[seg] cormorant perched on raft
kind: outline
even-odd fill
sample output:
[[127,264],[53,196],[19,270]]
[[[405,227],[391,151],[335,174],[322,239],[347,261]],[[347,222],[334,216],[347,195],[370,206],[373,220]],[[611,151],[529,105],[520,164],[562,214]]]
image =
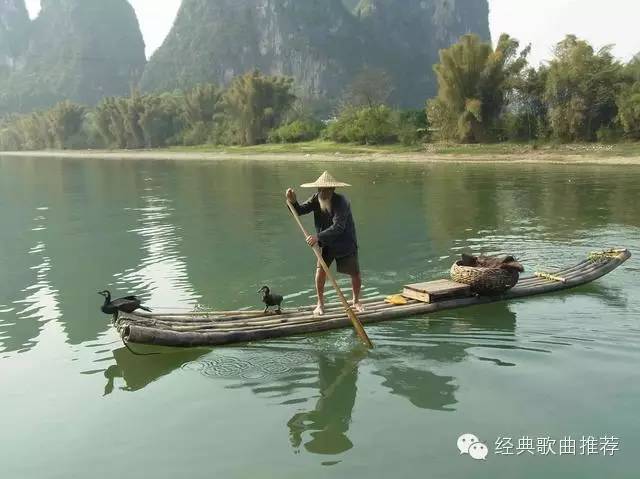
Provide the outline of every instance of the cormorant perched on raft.
[[111,300],[111,294],[109,290],[105,290],[97,293],[105,297],[105,301],[101,308],[103,313],[117,316],[118,312],[132,313],[138,309],[142,309],[151,313],[151,309],[141,305],[141,301],[135,296],[129,296],[113,300]]
[[264,312],[265,314],[269,308],[273,306],[277,306],[276,314],[281,314],[281,304],[283,300],[282,296],[270,292],[270,288],[268,286],[264,286],[257,292],[262,293],[262,300],[266,306]]

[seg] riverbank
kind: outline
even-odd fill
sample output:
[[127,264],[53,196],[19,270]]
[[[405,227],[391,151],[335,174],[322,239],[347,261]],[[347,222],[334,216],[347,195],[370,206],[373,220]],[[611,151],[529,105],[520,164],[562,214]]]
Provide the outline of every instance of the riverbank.
[[625,143],[612,145],[592,144],[549,145],[537,146],[526,144],[451,145],[445,144],[430,144],[409,147],[401,145],[367,146],[316,141],[296,144],[271,144],[248,147],[232,147],[204,146],[146,150],[59,150],[0,152],[0,156],[45,157],[61,157],[82,159],[147,160],[222,160],[244,159],[279,161],[297,161],[304,160],[327,161],[430,162],[523,163],[580,164],[640,165],[640,143]]

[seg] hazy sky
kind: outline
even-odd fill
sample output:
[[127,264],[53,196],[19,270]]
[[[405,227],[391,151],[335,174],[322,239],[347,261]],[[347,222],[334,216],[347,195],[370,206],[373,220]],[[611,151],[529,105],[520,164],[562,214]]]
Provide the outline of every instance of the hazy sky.
[[[588,40],[597,48],[610,43],[615,44],[614,54],[625,61],[640,51],[640,36],[637,31],[637,21],[640,16],[640,1],[635,0],[544,0],[489,0],[491,10],[490,17],[492,35],[496,40],[501,32],[506,32],[520,40],[522,45],[531,43],[533,48],[530,59],[534,64],[550,57],[553,45],[563,38],[566,33],[573,33]],[[129,0],[137,12],[149,55],[161,44],[171,26],[181,0]],[[26,0],[31,14],[35,15],[39,8],[39,0]]]

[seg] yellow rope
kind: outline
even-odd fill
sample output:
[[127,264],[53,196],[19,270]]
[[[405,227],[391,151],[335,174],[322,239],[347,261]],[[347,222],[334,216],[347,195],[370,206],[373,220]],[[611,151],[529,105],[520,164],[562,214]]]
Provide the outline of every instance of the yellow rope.
[[567,280],[565,278],[543,272],[535,272],[535,276],[546,279],[559,282],[566,283]]
[[612,250],[600,251],[590,252],[587,259],[591,260],[614,259],[620,256],[625,250],[623,249],[610,249]]

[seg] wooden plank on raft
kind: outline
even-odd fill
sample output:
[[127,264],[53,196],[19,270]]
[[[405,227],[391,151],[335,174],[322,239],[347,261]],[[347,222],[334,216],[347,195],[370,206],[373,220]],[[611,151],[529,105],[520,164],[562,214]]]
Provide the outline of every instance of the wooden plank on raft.
[[408,285],[404,286],[402,296],[411,299],[417,300],[426,303],[433,303],[441,300],[468,297],[473,294],[472,293],[469,285],[464,284],[445,279]]

